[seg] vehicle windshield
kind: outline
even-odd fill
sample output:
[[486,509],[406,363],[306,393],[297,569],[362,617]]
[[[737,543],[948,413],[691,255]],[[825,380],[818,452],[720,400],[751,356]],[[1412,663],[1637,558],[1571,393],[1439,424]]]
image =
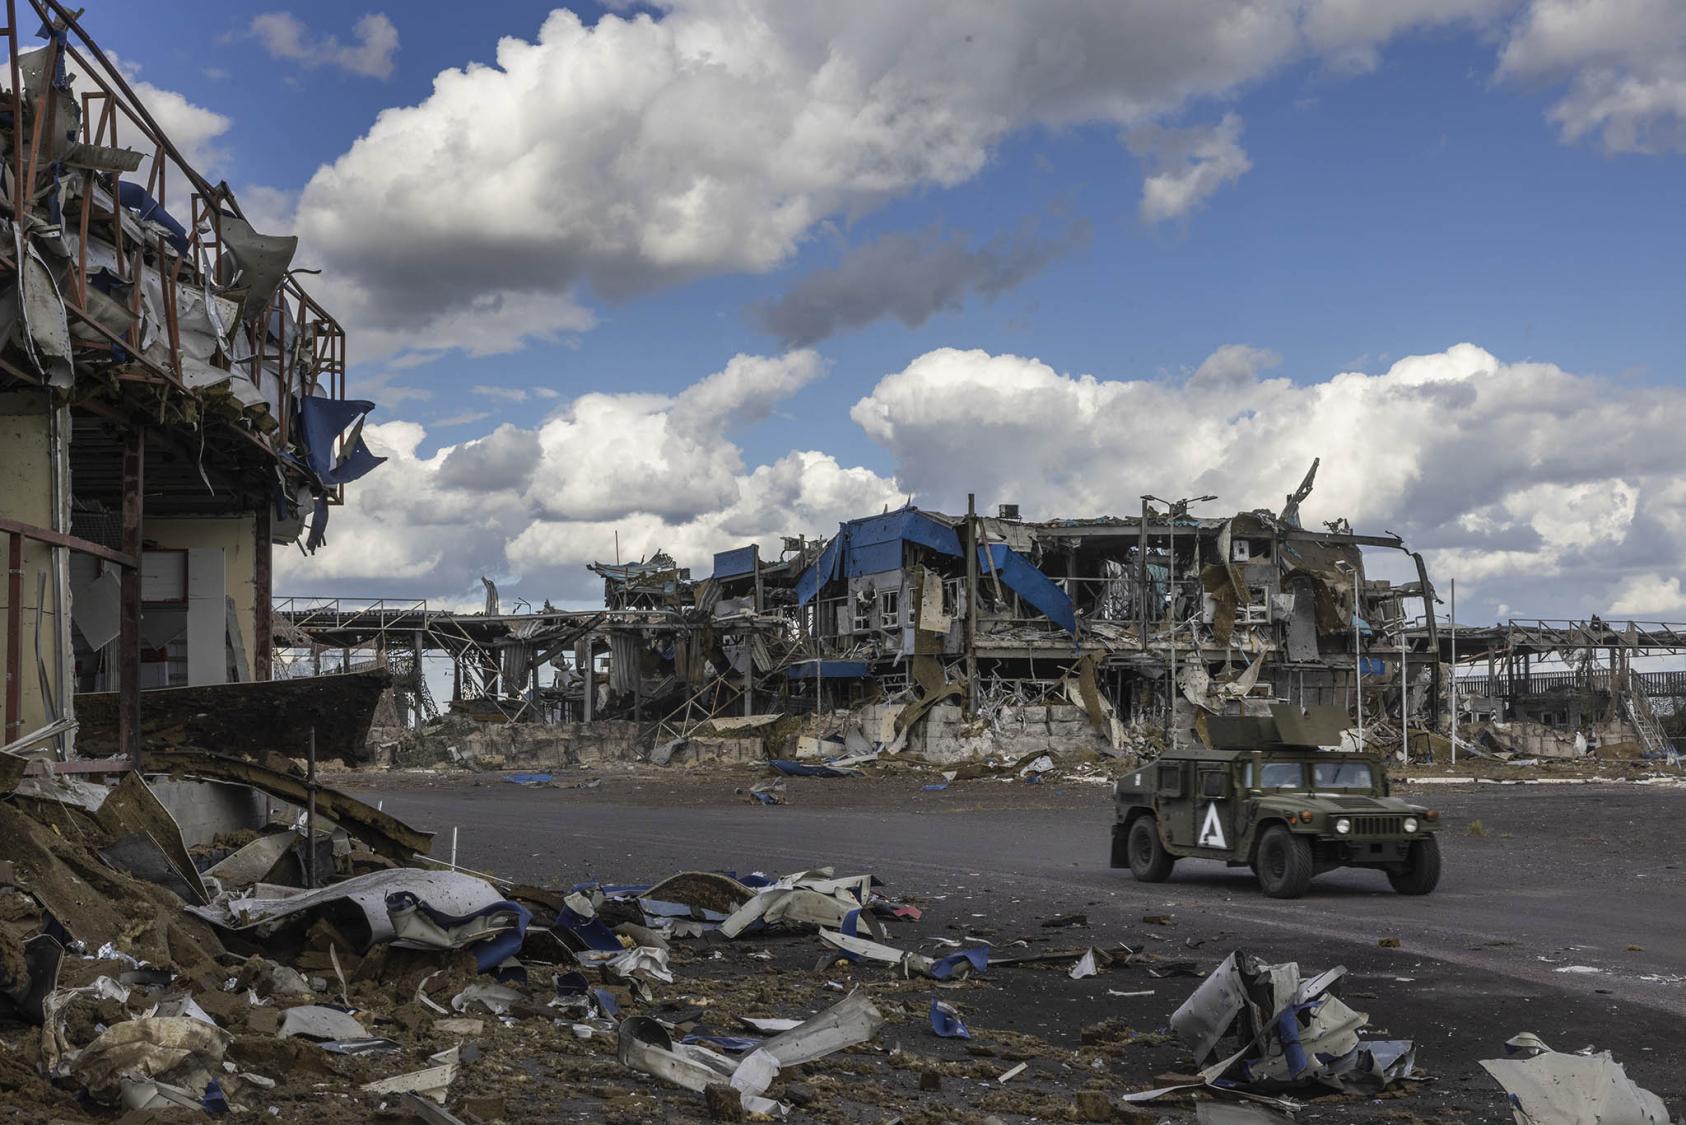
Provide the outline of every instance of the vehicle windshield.
[[1371,765],[1361,762],[1341,762],[1337,763],[1318,763],[1314,765],[1314,789],[1354,789],[1369,790],[1374,786]]
[[1300,762],[1267,762],[1262,765],[1259,782],[1260,788],[1301,788],[1303,783],[1303,768]]

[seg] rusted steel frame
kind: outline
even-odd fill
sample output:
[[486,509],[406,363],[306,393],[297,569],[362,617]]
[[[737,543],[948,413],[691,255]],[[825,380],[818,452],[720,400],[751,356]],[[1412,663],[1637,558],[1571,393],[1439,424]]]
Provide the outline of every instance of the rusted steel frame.
[[5,675],[5,742],[11,742],[20,736],[22,727],[21,698],[22,672],[21,639],[22,627],[22,534],[13,532],[8,534],[7,569],[7,631]]
[[[146,752],[147,767],[179,775],[245,784],[279,799],[303,808],[309,797],[306,779],[272,769],[248,759],[194,751],[156,750]],[[400,820],[345,793],[327,786],[317,787],[317,809],[378,854],[402,862],[428,853],[433,833],[416,830]]]
[[177,383],[183,385],[182,367],[176,286],[183,261],[181,256],[175,256],[168,276],[163,269],[163,264],[169,256],[165,254],[166,240],[161,233],[158,237],[158,269],[172,364]]
[[6,518],[0,516],[0,532],[95,556],[123,567],[133,567],[139,564],[135,557],[76,536]]
[[[15,132],[21,130],[22,112],[21,77],[18,55],[16,0],[6,0],[6,20],[5,37],[8,51],[11,84],[9,101]],[[22,145],[14,142],[12,146],[14,205],[14,214],[21,219],[24,209],[22,183],[24,170]]]
[[[124,568],[121,578],[119,654],[119,752],[128,754],[136,767],[140,766],[141,732],[140,678],[142,573],[139,565]],[[145,427],[131,424],[126,433],[122,461],[122,532],[124,552],[139,563],[143,550],[143,507]]]
[[[44,132],[50,138],[57,102],[57,92],[52,83],[52,75],[55,70],[61,48],[58,40],[55,36],[49,40],[49,55],[44,73],[44,89],[42,95],[47,110],[43,116],[39,104],[35,113],[31,134],[29,160],[24,179],[18,186],[20,206],[32,209],[34,205],[34,186],[39,167],[40,146]],[[21,119],[14,119],[14,138],[21,127]],[[50,26],[52,21],[44,21]]]
[[[92,175],[84,177],[78,220],[78,260],[76,284],[79,305],[87,308],[87,252],[92,193]],[[111,100],[103,91],[84,93],[83,98],[83,134],[85,142],[98,145],[105,118],[109,116]],[[96,98],[101,102],[101,125],[96,129],[93,107]]]
[[[94,82],[123,94],[126,110],[160,148],[169,155],[194,187],[208,195],[213,194],[214,186],[189,164],[147,110],[144,103],[134,92],[122,75],[78,21],[78,12],[71,10],[57,0],[29,0],[44,21],[56,19],[74,34],[99,67],[79,59]],[[78,58],[78,51],[71,47],[72,58]]]

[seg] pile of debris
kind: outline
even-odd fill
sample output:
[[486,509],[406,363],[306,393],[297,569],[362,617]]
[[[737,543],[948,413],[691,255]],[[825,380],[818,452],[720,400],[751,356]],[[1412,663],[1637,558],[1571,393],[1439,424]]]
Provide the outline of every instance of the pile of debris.
[[[1299,967],[1231,952],[1170,1018],[1169,1032],[1131,1028],[1119,1013],[1086,1028],[1075,1047],[985,1024],[988,997],[1035,975],[1101,997],[1146,998],[1202,971],[1178,946],[1160,955],[1119,943],[1062,944],[1088,917],[1060,914],[1018,940],[958,919],[947,936],[907,934],[926,912],[868,875],[821,868],[784,875],[686,870],[649,883],[582,882],[561,890],[522,885],[425,859],[428,837],[341,793],[316,787],[313,826],[308,780],[244,764],[269,799],[305,788],[306,809],[282,802],[269,825],[191,849],[143,775],[115,769],[115,785],[45,773],[23,778],[0,804],[0,837],[10,842],[0,877],[0,1100],[20,1098],[47,1115],[247,1111],[288,1120],[465,1122],[556,1118],[555,1098],[582,1098],[599,1119],[645,1119],[675,1111],[730,1121],[871,1105],[901,1113],[926,1097],[923,1122],[996,1112],[1066,1120],[1159,1121],[1164,1103],[1196,1108],[1249,1103],[1293,1112],[1302,1097],[1365,1099],[1406,1089],[1418,1078],[1411,1042],[1361,1037],[1368,1018],[1339,999],[1342,968],[1303,978]],[[1622,1096],[1649,1113],[1648,1093],[1624,1086],[1608,1057],[1560,1055],[1518,1038],[1513,1061],[1484,1064],[1524,1105],[1538,1083],[1593,1075],[1588,1098]],[[1119,1098],[1107,1085],[1144,1086],[1143,1051],[1186,1049],[1193,1071]],[[894,1076],[914,1070],[918,1094]],[[1655,1125],[1666,1117],[1606,1117]]]
[[[852,993],[810,1019],[768,1018],[753,1026],[758,1035],[716,1035],[693,1016],[662,1016],[654,988],[675,983],[671,941],[708,933],[729,939],[779,926],[825,927],[884,936],[882,918],[917,917],[916,909],[882,898],[871,876],[834,877],[828,869],[778,878],[688,872],[646,887],[584,885],[565,892],[516,885],[439,865],[393,841],[426,847],[426,837],[338,792],[307,785],[307,802],[340,813],[338,821],[284,806],[280,823],[193,851],[143,775],[111,765],[116,785],[46,772],[22,778],[0,806],[0,836],[9,842],[0,873],[0,1027],[33,1028],[8,1037],[1,1086],[41,1106],[283,1113],[279,1107],[330,1090],[358,1105],[354,1120],[383,1109],[428,1122],[464,1120],[443,1107],[492,1028],[532,1024],[533,1037],[552,1040],[536,1053],[613,1050],[623,1066],[717,1099],[728,1090],[743,1114],[782,1115],[787,1107],[771,1096],[780,1072],[871,1039],[884,1020],[865,994]],[[455,1099],[470,1118],[493,1120],[505,1115],[495,1096],[468,1093]]]

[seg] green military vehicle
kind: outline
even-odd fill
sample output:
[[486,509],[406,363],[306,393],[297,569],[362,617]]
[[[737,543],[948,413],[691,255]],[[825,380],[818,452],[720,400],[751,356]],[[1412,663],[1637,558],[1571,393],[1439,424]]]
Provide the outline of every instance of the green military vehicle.
[[1398,893],[1417,895],[1431,893],[1439,880],[1438,813],[1391,796],[1384,765],[1378,757],[1323,748],[1337,744],[1347,719],[1339,709],[1273,706],[1270,718],[1204,716],[1206,748],[1168,752],[1114,783],[1115,806],[1111,866],[1130,868],[1138,882],[1165,882],[1179,858],[1209,859],[1252,868],[1267,896],[1282,898],[1302,897],[1315,874],[1341,867],[1380,868]]

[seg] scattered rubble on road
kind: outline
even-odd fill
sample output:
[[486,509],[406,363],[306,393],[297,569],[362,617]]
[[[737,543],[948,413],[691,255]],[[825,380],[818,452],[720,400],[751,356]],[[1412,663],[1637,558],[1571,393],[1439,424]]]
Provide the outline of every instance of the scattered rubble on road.
[[1554,1051],[1535,1034],[1522,1032],[1506,1042],[1506,1058],[1482,1060],[1480,1066],[1505,1088],[1518,1125],[1578,1125],[1589,1121],[1605,1125],[1669,1125],[1671,1115],[1659,1097],[1635,1084],[1608,1051],[1596,1052],[1589,1046],[1573,1054]]
[[[1171,914],[1142,914],[1140,941],[1092,932],[1087,914],[1051,912],[1001,935],[959,916],[946,932],[917,924],[940,903],[897,895],[866,872],[818,869],[789,873],[682,871],[644,883],[597,880],[544,889],[445,866],[419,853],[400,863],[377,850],[410,830],[398,823],[358,824],[360,802],[322,800],[354,818],[300,823],[296,808],[277,806],[265,827],[182,849],[208,898],[198,903],[181,871],[163,864],[144,878],[100,858],[111,836],[128,825],[102,809],[145,806],[151,786],[131,772],[118,785],[47,775],[0,805],[0,831],[19,842],[0,892],[0,1110],[19,1097],[68,1119],[163,1107],[200,1114],[251,1112],[291,1119],[473,1122],[551,1117],[633,1120],[664,1116],[932,1122],[959,1117],[1115,1121],[1264,1121],[1260,1113],[1411,1097],[1425,1075],[1408,1040],[1360,1037],[1368,1018],[1340,1000],[1341,968],[1302,979],[1298,966],[1164,938]],[[990,1025],[988,996],[1043,996],[1050,980],[1118,1011],[1067,1043]],[[316,839],[322,886],[310,889],[300,855]],[[162,855],[177,852],[169,814],[151,823]]]

